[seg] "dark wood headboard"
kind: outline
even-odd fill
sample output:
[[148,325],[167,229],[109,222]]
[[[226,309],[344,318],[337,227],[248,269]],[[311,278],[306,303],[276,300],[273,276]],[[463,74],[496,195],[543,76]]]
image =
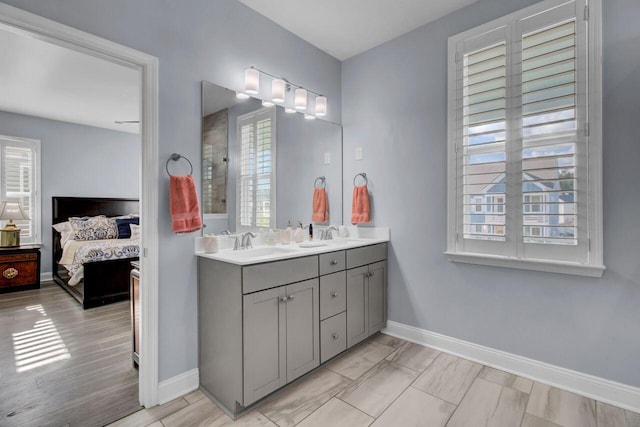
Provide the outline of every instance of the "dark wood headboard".
[[115,216],[124,215],[132,213],[139,213],[139,200],[131,198],[98,198],[76,197],[52,197],[52,224],[55,224],[67,221],[69,217],[95,216],[98,215]]

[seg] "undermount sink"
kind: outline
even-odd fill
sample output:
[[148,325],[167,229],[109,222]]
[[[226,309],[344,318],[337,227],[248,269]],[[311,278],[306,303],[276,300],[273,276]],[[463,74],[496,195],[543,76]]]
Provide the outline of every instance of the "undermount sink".
[[287,249],[279,247],[263,247],[261,248],[249,249],[243,250],[233,251],[227,254],[234,257],[243,258],[252,258],[268,256],[276,255],[287,254],[295,252],[295,249]]
[[298,246],[301,248],[311,248],[316,247],[325,246],[329,243],[326,243],[326,241],[318,241],[312,242],[314,241],[310,242],[304,242],[299,244]]

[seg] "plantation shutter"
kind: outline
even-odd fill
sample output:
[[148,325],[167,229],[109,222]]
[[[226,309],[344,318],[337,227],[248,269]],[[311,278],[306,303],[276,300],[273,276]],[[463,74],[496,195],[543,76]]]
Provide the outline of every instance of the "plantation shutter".
[[1,196],[2,200],[19,201],[24,212],[31,219],[14,221],[16,225],[20,229],[21,243],[35,243],[38,239],[39,224],[37,200],[38,191],[36,183],[36,143],[1,138],[0,142],[2,171],[0,177]]
[[274,217],[275,187],[274,177],[275,165],[275,131],[273,109],[262,109],[257,112],[239,118],[239,125],[240,161],[239,166],[238,223],[241,228],[272,228],[275,221]]
[[[450,159],[449,189],[453,192],[448,203],[455,219],[449,222],[449,254],[476,254],[520,260],[563,262],[593,265],[601,269],[601,255],[590,258],[590,240],[599,227],[594,223],[601,201],[597,184],[600,168],[590,156],[589,137],[589,82],[588,8],[585,0],[557,1],[548,0],[450,39],[449,121]],[[598,138],[592,147],[598,153],[600,142]]]

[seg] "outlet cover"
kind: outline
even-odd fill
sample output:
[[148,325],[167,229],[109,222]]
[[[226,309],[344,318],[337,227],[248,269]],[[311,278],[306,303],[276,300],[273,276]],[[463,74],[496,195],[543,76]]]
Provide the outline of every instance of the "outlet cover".
[[325,152],[324,155],[324,164],[330,164],[331,162],[331,153],[329,152]]
[[362,160],[363,158],[363,147],[356,147],[355,156],[355,160]]

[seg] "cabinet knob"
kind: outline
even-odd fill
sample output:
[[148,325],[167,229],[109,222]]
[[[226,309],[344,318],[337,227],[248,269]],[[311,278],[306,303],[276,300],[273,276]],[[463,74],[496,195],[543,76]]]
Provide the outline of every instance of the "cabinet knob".
[[334,265],[334,266],[338,264],[338,261],[336,260],[331,260],[330,263],[330,265]]
[[281,298],[280,296],[280,301],[282,302],[286,302],[288,298],[286,296],[282,296]]
[[288,300],[293,300],[294,299],[294,295],[289,295],[288,298]]
[[336,297],[338,296],[338,293],[334,291],[334,292],[331,293],[331,296],[335,298]]
[[339,336],[338,333],[334,333],[333,332],[332,337],[335,341],[336,338],[337,340]]
[[17,269],[13,268],[8,268],[3,271],[3,276],[7,279],[12,279],[18,276],[19,272]]
[[374,272],[370,272],[369,275],[369,277],[374,276],[375,273]]

